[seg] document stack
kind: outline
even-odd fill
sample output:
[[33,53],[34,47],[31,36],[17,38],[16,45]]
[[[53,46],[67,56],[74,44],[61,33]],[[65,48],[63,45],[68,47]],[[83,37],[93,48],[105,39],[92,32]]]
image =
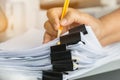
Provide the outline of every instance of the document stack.
[[[93,31],[90,26],[82,25],[80,25],[70,30],[61,36],[61,37],[54,40],[46,44],[44,44],[38,47],[30,49],[19,51],[5,51],[1,50],[0,53],[0,68],[7,72],[17,73],[21,73],[24,75],[35,77],[35,80],[68,80],[84,74],[111,61],[116,57],[120,55],[120,46],[119,48],[120,44],[118,43],[114,45],[103,48],[97,39]],[[57,44],[60,43],[59,45]]]

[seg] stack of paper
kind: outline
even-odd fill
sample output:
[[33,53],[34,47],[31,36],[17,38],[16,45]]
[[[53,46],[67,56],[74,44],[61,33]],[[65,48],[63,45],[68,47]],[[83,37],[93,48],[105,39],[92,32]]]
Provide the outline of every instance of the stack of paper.
[[[105,48],[102,47],[94,34],[90,26],[86,26],[86,31],[87,29],[88,34],[83,34],[83,32],[79,32],[81,39],[78,43],[66,46],[67,49],[71,50],[72,55],[72,59],[77,61],[77,63],[73,62],[76,65],[73,65],[73,66],[75,70],[73,71],[68,71],[68,74],[64,74],[63,77],[64,80],[65,80],[69,79],[74,78],[79,75],[86,74],[84,73],[88,72],[113,60],[120,54],[119,49],[120,51],[120,43],[119,43],[105,47]],[[28,49],[24,50],[14,51],[9,51],[1,50],[0,53],[0,68],[3,72],[0,74],[6,74],[10,72],[12,72],[12,76],[13,75],[17,73],[18,73],[18,76],[30,76],[28,77],[32,78],[27,80],[37,80],[42,78],[42,71],[45,70],[52,70],[52,66],[50,58],[50,47],[56,45],[58,41],[59,43],[59,38],[56,39],[48,43],[35,48]],[[70,32],[68,32],[63,35],[66,35]],[[3,80],[7,80],[9,79],[5,79]],[[23,78],[27,79],[25,77]]]

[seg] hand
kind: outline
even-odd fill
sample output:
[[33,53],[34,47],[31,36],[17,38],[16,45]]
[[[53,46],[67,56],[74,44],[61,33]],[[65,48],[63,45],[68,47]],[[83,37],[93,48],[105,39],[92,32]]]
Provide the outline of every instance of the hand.
[[0,33],[5,31],[7,27],[7,21],[6,17],[1,8],[0,9]]
[[60,19],[62,12],[62,8],[55,8],[48,10],[47,14],[48,18],[48,19],[45,23],[44,28],[45,26],[46,31],[44,35],[44,43],[46,43],[52,40],[57,37],[57,32],[60,25],[64,27],[63,32],[61,33],[63,33],[74,27],[78,25],[85,24],[91,26],[96,35],[99,40],[102,38],[102,30],[103,32],[102,28],[103,26],[101,21],[100,20],[93,17],[87,14],[71,8],[69,8],[67,13],[63,19],[61,21]]

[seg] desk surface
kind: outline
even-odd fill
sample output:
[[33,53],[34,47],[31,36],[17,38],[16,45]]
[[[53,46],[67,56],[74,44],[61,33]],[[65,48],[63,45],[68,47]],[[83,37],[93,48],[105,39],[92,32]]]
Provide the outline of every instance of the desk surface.
[[120,69],[117,70],[108,72],[100,74],[99,74],[92,76],[84,78],[78,79],[76,80],[120,80]]
[[[108,80],[108,79],[105,78],[107,76],[108,77],[109,76],[109,72],[110,72],[110,77],[113,77],[113,78],[117,76],[116,74],[115,75],[113,75],[115,70],[115,74],[117,70],[117,75],[119,71],[119,74],[120,74],[120,56],[117,57],[112,62],[109,62],[110,63],[105,64],[91,71],[88,72],[82,75],[80,75],[69,80],[75,80],[75,79],[78,79],[78,80],[96,80],[96,77],[99,77],[99,74],[101,76],[102,73],[103,75],[105,74],[105,76],[102,76],[102,78],[100,77],[101,79],[100,80]],[[118,79],[113,79],[113,80],[120,80],[120,75],[118,75]],[[91,77],[95,79],[91,79]],[[111,80],[110,78],[109,80]],[[88,77],[91,76],[91,77]],[[112,75],[111,75],[112,74]],[[89,78],[90,78],[90,79]],[[105,78],[105,79],[104,78]],[[98,79],[97,79],[98,80]]]

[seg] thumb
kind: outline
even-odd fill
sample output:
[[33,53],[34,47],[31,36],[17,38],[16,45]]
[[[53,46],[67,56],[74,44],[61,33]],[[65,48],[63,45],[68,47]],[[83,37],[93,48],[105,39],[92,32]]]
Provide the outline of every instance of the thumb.
[[78,22],[80,18],[80,14],[79,14],[76,12],[68,11],[68,12],[61,21],[60,24],[63,26],[68,26],[74,23],[78,23]]
[[71,15],[66,15],[60,22],[61,25],[63,26],[67,26],[72,24],[73,22],[74,24],[74,17]]
[[73,24],[73,23],[82,24],[88,24],[90,22],[88,21],[92,21],[89,19],[91,19],[89,15],[82,13],[72,12],[68,12],[65,17],[61,20],[60,24],[63,26],[69,26]]

